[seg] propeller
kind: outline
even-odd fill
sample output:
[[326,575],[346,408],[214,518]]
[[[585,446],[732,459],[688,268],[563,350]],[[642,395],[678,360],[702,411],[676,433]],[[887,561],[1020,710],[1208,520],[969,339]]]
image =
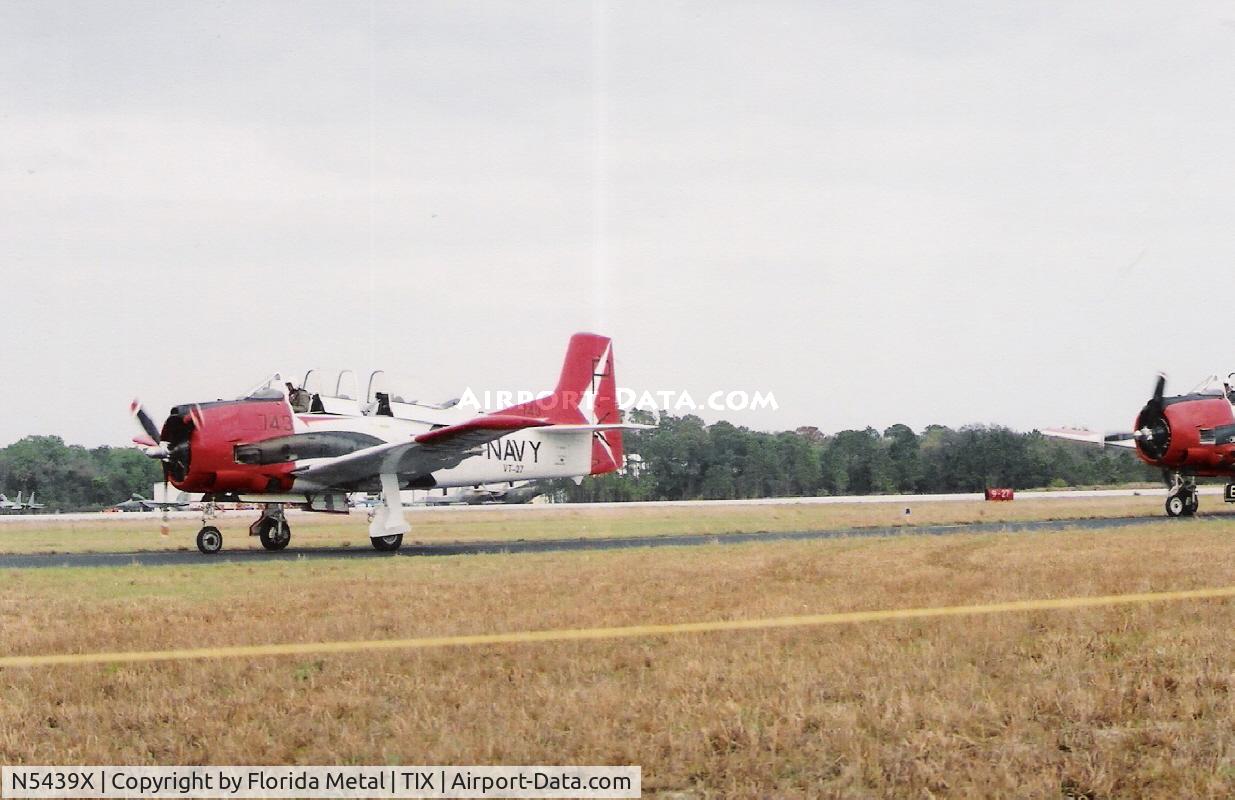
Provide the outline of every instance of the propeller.
[[1166,375],[1160,372],[1155,382],[1152,396],[1137,417],[1137,429],[1133,435],[1138,445],[1146,456],[1153,459],[1161,459],[1170,448],[1171,436],[1170,425],[1166,417],[1164,399],[1166,387]]
[[[163,480],[163,496],[165,501],[169,493],[170,475],[169,461],[171,456],[169,449],[161,440],[161,431],[136,397],[131,403],[130,410],[145,434],[143,437],[134,437],[133,441],[142,446],[145,454],[162,462]],[[162,509],[160,533],[164,538],[170,535],[170,519],[168,506],[164,505]]]

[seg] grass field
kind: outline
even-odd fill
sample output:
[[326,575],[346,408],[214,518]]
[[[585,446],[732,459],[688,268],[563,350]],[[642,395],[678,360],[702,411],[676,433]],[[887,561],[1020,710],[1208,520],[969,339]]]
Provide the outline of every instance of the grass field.
[[[1077,519],[1111,516],[1153,515],[1161,513],[1161,497],[1136,497],[1068,499],[1023,498],[1011,503],[939,502],[820,505],[716,505],[614,508],[610,507],[486,508],[423,510],[408,514],[413,529],[405,543],[690,534],[715,535],[736,532],[779,531],[1044,519]],[[173,519],[169,537],[160,536],[158,518],[119,514],[86,521],[26,520],[0,524],[0,553],[119,551],[194,549],[199,519]],[[366,515],[357,513],[351,515],[297,514],[289,517],[293,530],[292,546],[353,547],[368,548]],[[230,512],[212,522],[222,530],[226,549],[257,548],[261,545],[247,530],[259,512]],[[1207,510],[1220,506],[1220,501],[1208,498]]]
[[[1235,791],[1235,606],[1229,601],[1195,601],[1141,606],[606,641],[320,656],[0,670],[0,763],[627,763],[643,765],[645,793],[678,796],[1227,796]],[[1235,521],[1163,523],[1116,531],[888,538],[558,554],[225,565],[0,571],[0,655],[473,633],[737,618],[1235,585]]]

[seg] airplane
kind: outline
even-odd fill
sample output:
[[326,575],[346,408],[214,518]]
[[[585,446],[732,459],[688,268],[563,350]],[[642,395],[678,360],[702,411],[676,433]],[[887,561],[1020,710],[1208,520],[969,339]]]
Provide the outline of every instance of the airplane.
[[1215,376],[1185,395],[1166,396],[1166,377],[1159,374],[1151,397],[1138,414],[1131,432],[1104,433],[1072,428],[1042,430],[1047,437],[1134,449],[1143,462],[1162,469],[1168,488],[1165,509],[1169,517],[1194,516],[1200,506],[1196,481],[1200,477],[1222,477],[1228,480],[1224,493],[1225,503],[1235,503],[1235,391],[1232,387],[1233,373],[1219,386]]
[[196,542],[202,554],[218,553],[222,546],[221,532],[208,523],[211,504],[224,501],[263,503],[262,515],[248,529],[270,551],[285,549],[292,535],[284,511],[286,505],[325,513],[349,513],[349,493],[380,491],[382,503],[373,509],[368,529],[371,544],[377,551],[396,552],[410,528],[403,514],[401,490],[460,487],[517,480],[576,478],[616,471],[623,465],[622,432],[654,426],[623,423],[616,399],[612,340],[596,334],[580,333],[572,336],[555,390],[495,412],[472,416],[459,406],[408,403],[379,392],[366,406],[351,397],[308,393],[277,376],[240,399],[175,405],[160,429],[136,400],[130,408],[144,433],[133,440],[148,456],[163,461],[165,480],[181,491],[203,493],[207,505]]
[[183,501],[159,501],[151,500],[138,493],[132,493],[130,499],[112,506],[111,510],[123,512],[137,512],[161,510],[182,509],[188,508],[190,504],[187,500]]
[[4,494],[0,493],[0,511],[5,511],[20,512],[28,510],[39,510],[45,508],[45,504],[35,503],[35,495],[32,491],[29,501],[22,501],[22,492],[19,492],[16,500],[9,500]]
[[495,504],[523,504],[531,502],[534,498],[548,491],[552,488],[548,481],[510,481],[497,485],[479,485],[463,488],[450,492],[444,490],[442,495],[428,495],[422,502],[427,506],[463,504],[470,505]]
[[39,510],[45,508],[45,504],[35,502],[35,493],[32,491],[28,501],[23,502],[21,498],[21,493],[19,491],[17,501],[17,510]]

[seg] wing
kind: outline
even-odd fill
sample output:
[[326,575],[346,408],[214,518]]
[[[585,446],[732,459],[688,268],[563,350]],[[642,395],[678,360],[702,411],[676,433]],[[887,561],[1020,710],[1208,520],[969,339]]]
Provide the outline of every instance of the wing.
[[293,471],[296,478],[322,487],[347,489],[369,482],[383,474],[394,474],[404,481],[428,475],[435,471],[456,466],[481,446],[513,431],[549,425],[547,421],[530,418],[494,414],[478,417],[466,422],[422,433],[408,442],[390,443],[364,449]]
[[1102,446],[1112,446],[1132,449],[1136,448],[1135,434],[1129,432],[1111,433],[1105,433],[1075,428],[1042,429],[1041,434],[1047,437],[1087,443]]

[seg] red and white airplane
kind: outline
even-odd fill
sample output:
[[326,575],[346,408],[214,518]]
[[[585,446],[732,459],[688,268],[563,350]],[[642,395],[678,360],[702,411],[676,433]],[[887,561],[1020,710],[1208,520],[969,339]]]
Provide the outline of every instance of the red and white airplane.
[[1200,477],[1222,477],[1228,480],[1224,497],[1227,503],[1235,502],[1235,391],[1231,384],[1234,373],[1222,383],[1213,377],[1187,395],[1165,396],[1166,377],[1159,374],[1152,396],[1137,416],[1133,431],[1107,434],[1079,429],[1066,428],[1043,430],[1044,436],[1135,449],[1141,460],[1162,470],[1168,487],[1165,512],[1172,517],[1194,515],[1199,507],[1196,479]]
[[[276,378],[244,398],[177,405],[159,429],[136,400],[131,409],[145,433],[133,440],[150,456],[163,461],[166,479],[182,492],[203,493],[206,501],[264,502],[264,513],[249,529],[268,550],[283,550],[291,538],[283,507],[291,505],[313,511],[348,513],[348,493],[379,491],[383,502],[374,509],[368,532],[374,549],[396,551],[410,528],[402,512],[401,489],[472,486],[513,480],[575,478],[612,472],[623,465],[622,431],[652,426],[623,423],[617,403],[611,339],[583,332],[571,338],[557,387],[552,393],[495,412],[472,416],[462,408],[405,403],[378,392],[366,408],[353,400],[306,393]],[[196,541],[203,554],[221,550],[222,535],[204,519]]]

